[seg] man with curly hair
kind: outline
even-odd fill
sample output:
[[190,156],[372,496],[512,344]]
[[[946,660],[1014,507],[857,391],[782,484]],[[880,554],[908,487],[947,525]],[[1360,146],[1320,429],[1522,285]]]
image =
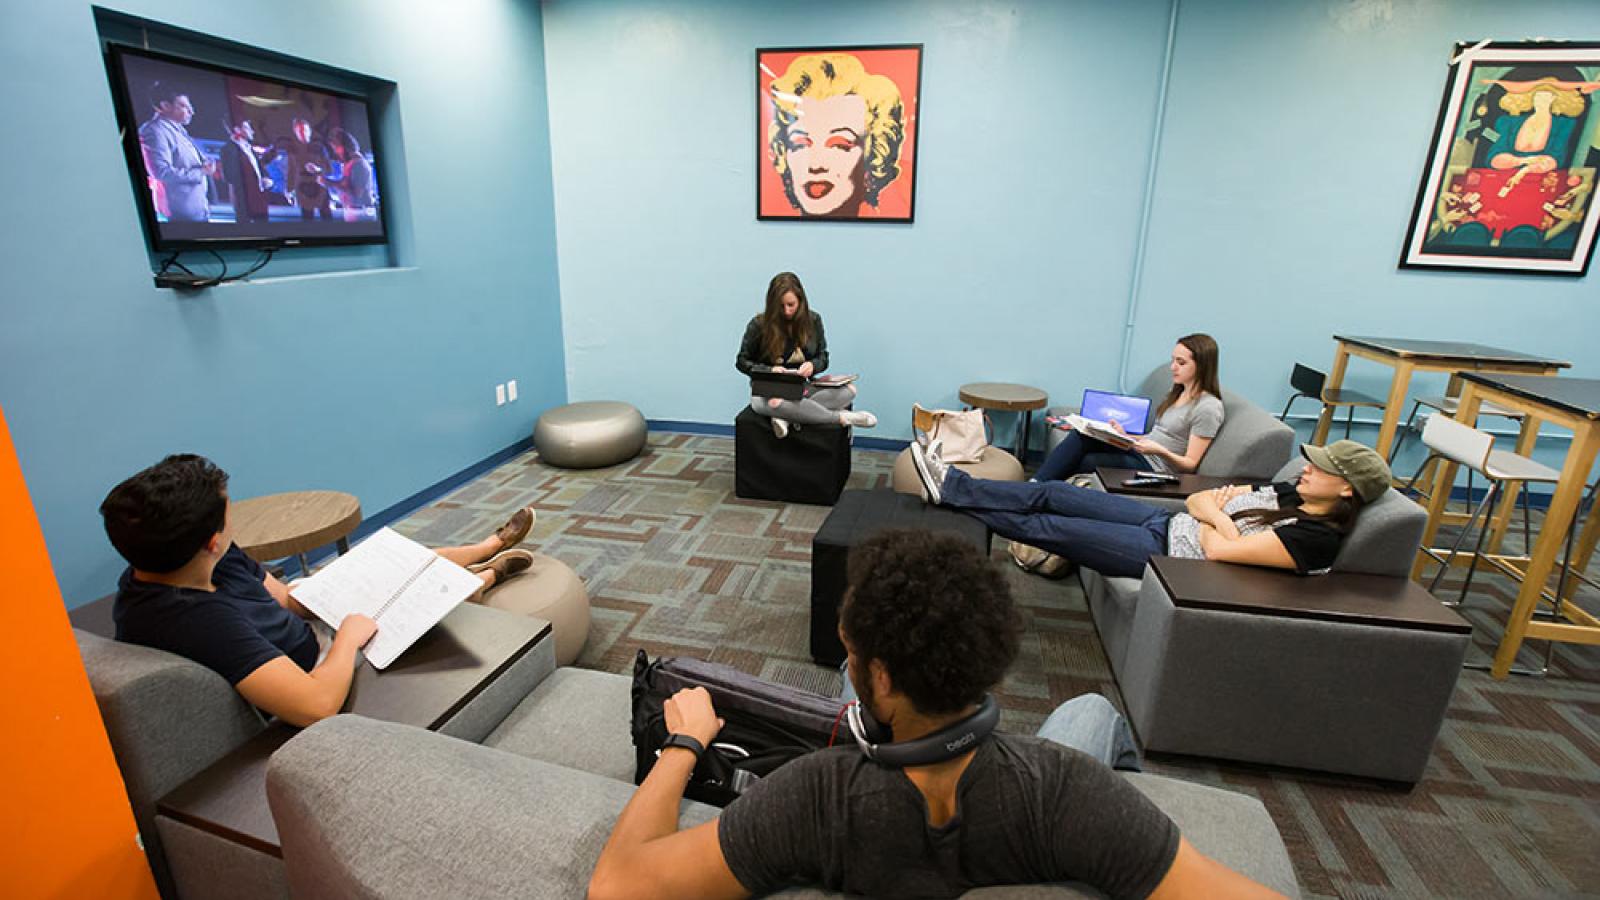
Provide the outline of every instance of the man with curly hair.
[[[664,705],[670,742],[621,815],[591,877],[589,897],[743,897],[805,884],[871,897],[953,896],[987,885],[1079,881],[1115,897],[1278,896],[1197,852],[1153,803],[1109,767],[1139,767],[1127,726],[1100,695],[1079,696],[1055,711],[1036,737],[996,734],[946,748],[957,755],[932,763],[895,767],[875,760],[853,745],[823,749],[787,764],[750,787],[714,821],[678,832],[678,806],[701,749],[711,745],[722,725],[704,688],[681,690]],[[954,537],[921,531],[886,531],[855,548],[840,622],[849,678],[863,705],[901,744],[943,731],[977,713],[1018,652],[1020,622],[1003,575],[979,551]]]

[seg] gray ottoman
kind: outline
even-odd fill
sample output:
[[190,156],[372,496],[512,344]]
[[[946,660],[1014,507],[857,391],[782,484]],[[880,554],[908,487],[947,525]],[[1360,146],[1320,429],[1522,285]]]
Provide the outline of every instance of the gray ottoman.
[[646,422],[641,413],[630,404],[610,401],[574,403],[548,410],[537,420],[533,436],[535,445],[544,463],[565,468],[595,468],[618,464],[639,455],[646,442]]

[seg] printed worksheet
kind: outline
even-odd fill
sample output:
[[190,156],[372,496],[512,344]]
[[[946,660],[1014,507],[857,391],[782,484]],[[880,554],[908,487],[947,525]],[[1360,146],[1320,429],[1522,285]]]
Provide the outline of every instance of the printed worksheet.
[[390,529],[383,528],[314,575],[294,585],[293,595],[301,604],[335,629],[348,614],[359,613],[373,618],[378,626],[376,635],[363,650],[367,658],[378,670],[386,667],[463,600],[475,593],[483,584],[475,574]]

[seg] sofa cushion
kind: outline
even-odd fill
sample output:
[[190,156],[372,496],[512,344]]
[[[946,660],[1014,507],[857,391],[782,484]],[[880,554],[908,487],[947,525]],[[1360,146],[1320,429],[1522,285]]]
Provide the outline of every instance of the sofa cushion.
[[[1427,513],[1421,506],[1391,487],[1377,500],[1363,508],[1352,531],[1346,537],[1332,567],[1334,571],[1391,575],[1407,577],[1420,544],[1427,520]],[[1284,481],[1294,480],[1305,463],[1297,453],[1276,475],[1275,480]]]
[[484,745],[522,756],[632,783],[636,763],[630,728],[632,678],[628,676],[563,666],[552,673],[483,741]]
[[[582,897],[601,848],[634,789],[633,784],[479,746],[412,727],[343,714],[313,725],[278,749],[268,764],[267,795],[281,840],[291,893],[297,898],[484,897]],[[689,827],[714,819],[718,809],[687,801],[680,807],[680,826]]]
[[1231,391],[1223,389],[1224,423],[1196,470],[1197,474],[1217,476],[1236,476],[1242,479],[1256,480],[1270,478],[1294,452],[1295,436],[1293,429],[1247,399]]

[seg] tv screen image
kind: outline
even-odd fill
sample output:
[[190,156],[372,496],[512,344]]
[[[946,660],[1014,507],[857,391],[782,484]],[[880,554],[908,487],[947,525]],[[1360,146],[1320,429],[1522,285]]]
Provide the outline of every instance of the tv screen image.
[[386,238],[378,175],[381,162],[371,134],[369,105],[363,98],[122,46],[113,46],[110,64],[130,167],[146,228],[157,251],[223,246],[280,246],[288,244],[382,243]]

